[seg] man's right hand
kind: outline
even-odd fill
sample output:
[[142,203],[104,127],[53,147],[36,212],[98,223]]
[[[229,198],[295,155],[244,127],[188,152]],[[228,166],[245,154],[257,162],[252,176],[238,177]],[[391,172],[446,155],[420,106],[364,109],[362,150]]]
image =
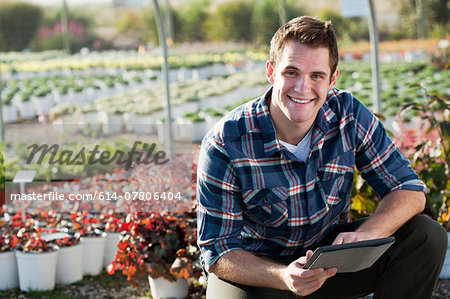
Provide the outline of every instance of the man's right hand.
[[306,254],[306,255],[292,262],[289,266],[284,269],[283,275],[284,281],[289,290],[301,296],[306,296],[313,293],[321,287],[325,281],[327,279],[335,275],[337,271],[337,268],[325,269],[312,269],[314,270],[303,269],[303,267],[306,263],[309,258],[314,254],[310,249]]

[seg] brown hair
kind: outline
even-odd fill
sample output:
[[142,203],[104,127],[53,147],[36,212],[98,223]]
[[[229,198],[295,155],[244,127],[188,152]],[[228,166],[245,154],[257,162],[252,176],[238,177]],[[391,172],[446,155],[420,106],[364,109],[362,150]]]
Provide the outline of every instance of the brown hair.
[[324,22],[316,18],[305,16],[301,16],[293,19],[279,28],[272,38],[270,45],[270,61],[274,67],[279,58],[287,41],[291,40],[296,41],[313,48],[324,47],[329,49],[331,76],[335,71],[337,67],[339,59],[336,38],[332,27],[331,21]]

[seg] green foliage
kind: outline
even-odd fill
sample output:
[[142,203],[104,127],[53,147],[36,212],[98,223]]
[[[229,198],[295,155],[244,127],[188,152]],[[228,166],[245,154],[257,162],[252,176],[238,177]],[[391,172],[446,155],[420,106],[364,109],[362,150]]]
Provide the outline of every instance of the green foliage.
[[210,0],[194,0],[190,1],[187,7],[179,12],[182,25],[181,28],[181,35],[180,37],[182,41],[201,41],[205,40],[206,36],[204,25],[208,16],[207,9],[209,5]]
[[362,218],[369,216],[374,212],[380,201],[378,196],[368,184],[363,180],[359,171],[355,169],[355,173],[353,182],[353,186],[351,195],[350,216],[351,219],[354,220]]
[[[142,18],[144,22],[145,26],[145,30],[140,34],[140,41],[151,42],[158,46],[159,42],[157,26],[157,21],[154,8],[152,7],[147,9],[142,12]],[[172,7],[170,7],[170,12],[173,28],[169,31],[168,24],[164,24],[166,36],[167,40],[172,32],[174,36],[172,41],[168,40],[168,44],[170,45],[175,41],[179,40],[183,28],[180,12],[176,10]],[[160,6],[161,17],[164,21],[168,19],[167,15],[168,11],[165,6]]]
[[32,4],[21,2],[4,2],[0,4],[0,51],[20,51],[28,47],[31,41],[36,34],[40,25],[43,15],[43,10],[38,6]]
[[425,35],[431,35],[435,37],[444,38],[446,34],[450,31],[450,23],[448,22],[448,18],[450,11],[447,0],[423,0],[425,11],[425,19],[422,19],[420,15],[418,5],[419,1],[415,0],[401,0],[400,16],[401,16],[400,30],[403,31],[408,38],[417,38],[419,34],[419,26],[420,22],[425,22],[425,29],[429,33]]
[[251,40],[251,26],[252,4],[249,0],[243,1],[233,0],[229,1],[223,2],[217,6],[215,10],[210,14],[205,24],[208,39],[213,40],[236,41],[247,41]]
[[435,93],[430,93],[421,85],[415,84],[411,87],[421,87],[426,97],[426,103],[409,102],[404,105],[403,110],[409,109],[417,111],[419,115],[426,125],[425,129],[427,134],[435,132],[438,136],[436,140],[426,139],[415,148],[415,153],[412,159],[412,165],[419,173],[420,178],[428,186],[427,203],[428,207],[437,219],[444,225],[447,230],[450,230],[449,203],[450,205],[450,100],[448,96]]
[[277,7],[277,1],[265,0],[259,1],[254,1],[252,18],[253,40],[263,43],[269,43],[271,38],[276,30],[280,27],[280,24]]

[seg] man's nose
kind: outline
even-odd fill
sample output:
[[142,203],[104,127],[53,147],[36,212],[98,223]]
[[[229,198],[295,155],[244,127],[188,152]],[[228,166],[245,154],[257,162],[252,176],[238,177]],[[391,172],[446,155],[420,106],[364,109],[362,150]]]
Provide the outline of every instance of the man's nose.
[[302,76],[298,78],[294,87],[294,90],[299,93],[304,94],[304,93],[309,91],[311,86],[309,79],[308,80],[307,76]]

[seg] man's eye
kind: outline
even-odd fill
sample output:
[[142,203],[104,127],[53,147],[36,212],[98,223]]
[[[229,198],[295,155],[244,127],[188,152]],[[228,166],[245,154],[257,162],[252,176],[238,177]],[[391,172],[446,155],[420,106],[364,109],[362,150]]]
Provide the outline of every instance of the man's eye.
[[311,76],[314,78],[312,79],[320,79],[323,77],[321,75],[315,74]]
[[292,71],[289,71],[285,73],[287,76],[292,77],[296,76],[296,72]]

